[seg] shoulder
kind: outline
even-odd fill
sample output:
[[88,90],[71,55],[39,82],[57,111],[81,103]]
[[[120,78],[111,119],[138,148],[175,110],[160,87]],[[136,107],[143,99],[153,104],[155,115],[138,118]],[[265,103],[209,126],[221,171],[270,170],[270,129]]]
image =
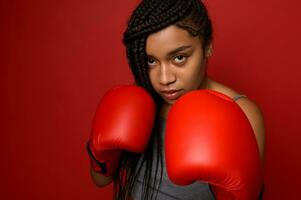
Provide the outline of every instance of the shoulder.
[[[241,98],[236,101],[236,102],[239,107],[240,107],[247,117],[253,129],[257,142],[259,149],[260,154],[262,161],[264,158],[265,135],[264,119],[264,116],[262,111],[260,107],[252,100],[248,98]],[[212,84],[212,89],[228,96],[233,99],[235,96],[242,94],[220,83],[213,81]]]
[[244,112],[248,119],[254,131],[254,133],[256,137],[260,153],[261,158],[263,161],[264,157],[265,135],[264,118],[263,113],[260,107],[253,101],[248,98],[243,98],[236,101],[236,102]]

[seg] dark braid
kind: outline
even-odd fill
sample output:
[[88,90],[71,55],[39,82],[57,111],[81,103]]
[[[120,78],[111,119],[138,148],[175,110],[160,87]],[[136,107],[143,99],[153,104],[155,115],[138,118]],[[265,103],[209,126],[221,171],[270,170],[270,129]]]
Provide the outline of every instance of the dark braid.
[[[126,54],[128,62],[135,79],[136,84],[146,89],[153,97],[157,105],[158,112],[162,99],[155,91],[152,86],[149,79],[146,49],[146,41],[148,36],[168,26],[173,24],[188,31],[193,36],[199,36],[203,44],[204,49],[209,45],[212,39],[212,31],[211,22],[207,14],[207,10],[200,0],[143,0],[136,8],[133,12],[128,22],[126,31],[124,33],[123,43],[126,47]],[[127,199],[132,192],[136,180],[142,168],[142,164],[145,163],[146,167],[144,174],[143,185],[142,190],[143,194],[142,199],[145,200],[152,199],[153,195],[149,187],[157,188],[157,180],[152,178],[152,169],[155,141],[158,145],[155,169],[155,178],[156,178],[160,163],[161,171],[159,183],[161,183],[163,167],[162,154],[162,142],[160,137],[159,122],[159,118],[157,117],[148,146],[143,154],[137,154],[128,152],[124,152],[120,161],[120,165],[114,178],[114,187],[115,199],[119,200]],[[139,159],[142,159],[141,164],[138,164]]]

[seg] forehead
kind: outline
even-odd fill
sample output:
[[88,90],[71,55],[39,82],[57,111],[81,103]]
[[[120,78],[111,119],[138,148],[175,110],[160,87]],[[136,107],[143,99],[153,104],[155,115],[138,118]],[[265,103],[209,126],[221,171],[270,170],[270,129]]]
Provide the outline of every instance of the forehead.
[[196,46],[201,45],[201,43],[199,37],[194,37],[190,35],[187,31],[174,25],[171,25],[155,33],[149,35],[146,42],[146,51],[148,55],[164,55],[173,50],[178,48],[182,46],[188,46],[188,45],[193,47]]

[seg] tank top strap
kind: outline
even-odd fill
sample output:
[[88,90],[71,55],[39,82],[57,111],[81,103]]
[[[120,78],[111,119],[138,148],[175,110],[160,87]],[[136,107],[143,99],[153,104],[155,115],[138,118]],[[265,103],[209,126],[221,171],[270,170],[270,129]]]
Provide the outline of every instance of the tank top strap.
[[247,98],[247,96],[243,94],[240,94],[232,98],[235,102],[236,101],[241,98]]

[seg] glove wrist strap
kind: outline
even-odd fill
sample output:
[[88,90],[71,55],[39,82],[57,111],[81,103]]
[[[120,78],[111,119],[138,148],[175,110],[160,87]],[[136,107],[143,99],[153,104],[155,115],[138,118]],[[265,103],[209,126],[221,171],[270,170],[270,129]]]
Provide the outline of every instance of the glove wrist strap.
[[90,158],[91,164],[92,168],[93,166],[94,171],[100,174],[104,174],[104,176],[107,172],[107,169],[105,163],[103,162],[98,161],[93,154],[90,147],[90,140],[87,142],[86,149]]

